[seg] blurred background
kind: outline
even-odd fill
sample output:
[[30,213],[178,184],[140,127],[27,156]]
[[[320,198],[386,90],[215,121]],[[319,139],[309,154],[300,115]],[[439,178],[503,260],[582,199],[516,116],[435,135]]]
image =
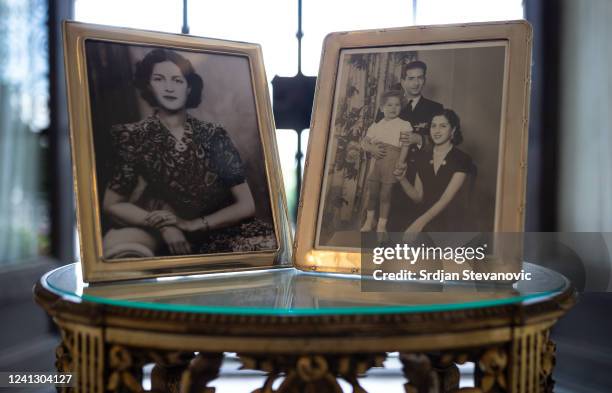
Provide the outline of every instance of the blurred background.
[[[229,0],[223,1],[137,0],[0,0],[0,310],[3,322],[0,337],[0,370],[53,370],[54,351],[58,341],[51,323],[32,300],[31,287],[43,273],[58,265],[74,262],[78,257],[60,25],[65,18],[85,22],[177,33],[188,31],[194,35],[261,43],[269,82],[279,77],[271,87],[276,112],[285,108],[289,118],[304,114],[284,104],[279,92],[298,71],[298,0]],[[312,77],[317,75],[323,37],[333,31],[429,24],[526,19],[533,25],[534,33],[526,220],[527,232],[612,232],[612,47],[608,41],[612,36],[612,0],[302,0],[301,74]],[[612,385],[612,376],[605,371],[612,363],[612,320],[608,314],[612,297],[604,293],[582,293],[579,304],[555,329],[558,351],[556,375],[558,392],[607,392]],[[308,122],[286,121],[296,129],[277,129],[277,138],[290,210],[294,213],[308,136]],[[289,95],[312,97],[312,92],[293,88]]]

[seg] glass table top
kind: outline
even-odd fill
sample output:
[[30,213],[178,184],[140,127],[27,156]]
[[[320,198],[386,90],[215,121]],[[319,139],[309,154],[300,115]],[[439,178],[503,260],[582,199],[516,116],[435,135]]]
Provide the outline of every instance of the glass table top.
[[414,281],[384,283],[383,291],[375,292],[362,291],[360,275],[347,275],[303,272],[292,268],[272,269],[256,271],[147,279],[94,284],[87,284],[82,281],[80,264],[69,264],[48,273],[40,280],[45,288],[72,301],[83,301],[118,306],[182,312],[281,316],[288,315],[362,314],[405,313],[446,311],[542,301],[566,290],[570,285],[567,279],[559,273],[526,262],[522,269],[531,273],[532,281],[521,281],[513,284],[479,285],[472,283],[442,283]]

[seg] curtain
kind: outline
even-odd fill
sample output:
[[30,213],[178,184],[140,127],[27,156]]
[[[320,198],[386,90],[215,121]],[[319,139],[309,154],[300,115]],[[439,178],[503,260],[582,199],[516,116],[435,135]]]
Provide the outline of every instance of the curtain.
[[612,77],[610,73],[612,66],[612,48],[608,39],[612,34],[612,26],[609,22],[612,15],[612,4],[609,0],[571,1],[565,0],[563,4],[561,63],[561,86],[560,131],[559,220],[560,231],[589,231],[612,232],[612,110]]
[[5,265],[29,259],[44,251],[48,244],[48,211],[41,185],[41,159],[43,150],[40,132],[48,126],[49,120],[47,101],[48,95],[47,29],[46,25],[47,2],[43,0],[0,0],[0,94],[0,265]]
[[132,67],[133,59],[128,46],[120,44],[93,41],[86,44],[86,49],[88,68],[88,79],[90,88],[94,142],[96,157],[96,170],[100,202],[101,204],[105,188],[111,175],[112,170],[110,157],[114,157],[109,131],[113,125],[130,123],[141,120],[141,114],[133,81],[133,72]]
[[343,72],[341,78],[334,122],[334,143],[336,147],[331,159],[334,164],[329,169],[328,176],[329,192],[324,213],[325,222],[332,223],[333,231],[355,229],[359,225],[367,203],[367,193],[366,178],[369,167],[368,159],[359,146],[370,125],[374,122],[379,109],[379,98],[385,90],[398,88],[402,65],[417,59],[417,52],[388,52],[386,53],[361,53],[345,55],[342,62]]

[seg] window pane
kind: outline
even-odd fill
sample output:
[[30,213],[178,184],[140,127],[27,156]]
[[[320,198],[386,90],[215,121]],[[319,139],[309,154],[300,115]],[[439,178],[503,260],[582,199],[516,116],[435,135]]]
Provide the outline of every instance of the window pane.
[[75,20],[91,23],[152,30],[176,33],[180,33],[182,25],[182,0],[177,0],[75,0]]
[[370,29],[407,26],[412,24],[412,2],[408,0],[378,0],[374,2],[367,0],[312,0],[303,2],[303,59],[302,70],[305,75],[317,75],[324,36],[331,32],[366,29]]
[[297,140],[297,134],[294,130],[280,129],[276,132],[276,137],[279,150],[279,155],[280,159],[287,200],[291,216],[293,217],[295,212],[294,208],[297,204],[297,194],[296,190],[297,184],[296,179],[296,162]]
[[39,133],[49,125],[48,102],[48,82],[47,31],[46,20],[48,3],[44,0],[4,1],[0,7],[0,15],[3,25],[0,29],[0,265],[35,259],[36,255],[48,253],[49,243],[49,218],[47,198],[43,190],[42,177],[44,151],[44,137]]
[[[302,168],[304,168],[306,158],[306,154],[309,140],[310,129],[306,129],[302,131],[301,136],[301,143],[302,151],[303,155],[301,160]],[[302,172],[302,176],[303,178],[303,174]]]
[[297,40],[295,36],[297,31],[297,0],[268,0],[264,1],[238,0],[223,2],[195,1],[191,0],[189,4],[189,17],[190,33],[195,35],[257,43],[262,45],[267,76],[270,81],[275,75],[292,76],[297,72]]
[[416,18],[417,24],[434,24],[455,23],[485,21],[523,19],[523,13],[522,0],[464,0],[460,1],[454,0],[421,0],[417,2],[417,9]]

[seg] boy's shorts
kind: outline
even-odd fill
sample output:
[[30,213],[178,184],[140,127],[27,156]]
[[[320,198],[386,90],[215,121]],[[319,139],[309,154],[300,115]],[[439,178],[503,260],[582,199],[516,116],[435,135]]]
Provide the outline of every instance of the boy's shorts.
[[368,176],[368,181],[390,184],[396,183],[398,181],[393,174],[393,172],[398,162],[400,155],[400,148],[389,144],[383,144],[386,152],[386,155],[382,158],[378,159],[374,159],[374,162],[370,169]]

